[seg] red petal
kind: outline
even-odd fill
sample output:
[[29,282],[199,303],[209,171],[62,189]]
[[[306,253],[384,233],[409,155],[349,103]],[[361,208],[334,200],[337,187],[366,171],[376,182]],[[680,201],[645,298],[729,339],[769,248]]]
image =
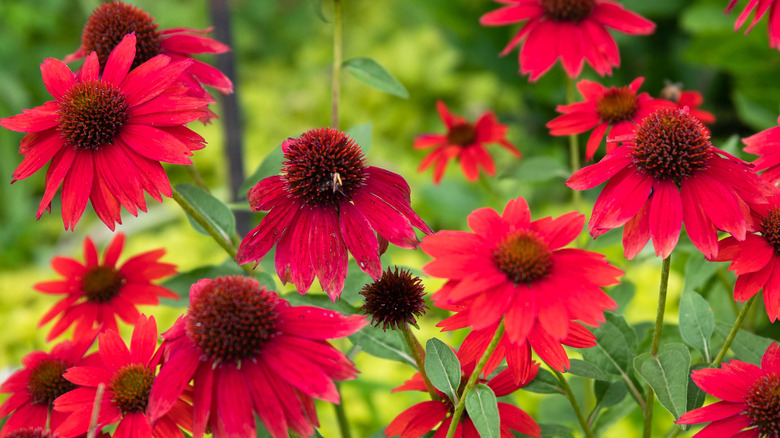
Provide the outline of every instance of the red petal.
[[55,58],[46,58],[41,65],[41,71],[44,84],[48,91],[55,99],[59,100],[68,92],[71,87],[75,85],[75,76],[65,63]]

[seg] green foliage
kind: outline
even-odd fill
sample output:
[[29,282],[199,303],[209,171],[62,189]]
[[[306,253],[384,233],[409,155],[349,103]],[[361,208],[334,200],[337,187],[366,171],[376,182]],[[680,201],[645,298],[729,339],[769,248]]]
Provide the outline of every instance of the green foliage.
[[715,328],[715,322],[714,315],[708,302],[698,294],[694,292],[683,293],[680,300],[679,321],[680,335],[687,344],[701,351],[708,360],[710,356],[710,340]]
[[426,353],[424,365],[425,370],[432,384],[438,389],[448,396],[455,405],[458,401],[458,390],[461,380],[461,365],[456,355],[448,345],[436,338],[432,338],[427,341],[426,346]]
[[[188,183],[183,183],[175,186],[176,189],[186,201],[218,231],[226,240],[230,241],[235,233],[236,228],[235,216],[228,206],[203,189]],[[204,235],[209,235],[203,227],[199,224],[189,215],[186,216],[194,229]]]
[[653,356],[649,353],[643,353],[634,358],[634,366],[638,374],[648,383],[655,393],[659,402],[677,419],[687,411],[688,395],[687,397],[689,366],[691,357],[687,346],[677,343],[669,343],[660,346],[657,355]]
[[496,397],[492,389],[486,385],[482,384],[477,384],[466,396],[465,406],[470,418],[471,418],[475,427],[479,433],[480,437],[487,438],[497,438],[501,436],[499,414]]
[[392,95],[406,99],[409,98],[409,93],[404,86],[381,65],[376,60],[365,57],[347,59],[343,64],[347,72],[357,79],[369,86]]

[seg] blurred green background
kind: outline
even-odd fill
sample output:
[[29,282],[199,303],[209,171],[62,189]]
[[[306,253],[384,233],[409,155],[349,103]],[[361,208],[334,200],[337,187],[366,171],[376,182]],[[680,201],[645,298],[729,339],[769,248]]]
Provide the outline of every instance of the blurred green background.
[[[534,84],[518,75],[517,51],[502,59],[497,55],[520,26],[482,28],[477,19],[500,4],[486,0],[344,0],[344,59],[361,56],[375,58],[403,83],[411,95],[406,101],[374,90],[345,74],[342,82],[341,127],[371,124],[372,132],[368,163],[402,174],[412,187],[413,207],[435,229],[466,229],[466,215],[476,208],[488,205],[500,210],[509,199],[522,195],[529,201],[534,218],[571,211],[572,195],[563,183],[569,174],[567,138],[549,136],[544,124],[556,116],[555,105],[565,103],[565,77],[559,64]],[[655,35],[641,38],[614,33],[623,61],[612,77],[600,79],[586,65],[583,77],[622,87],[638,76],[647,78],[641,90],[657,96],[667,79],[703,93],[706,108],[719,118],[712,128],[714,144],[739,155],[738,139],[775,125],[780,106],[779,53],[768,48],[765,19],[747,36],[732,31],[737,12],[724,16],[725,0],[623,1],[624,6],[658,23]],[[246,174],[250,175],[266,155],[284,139],[329,123],[332,25],[318,18],[316,7],[331,17],[331,0],[231,0],[233,49],[237,64],[236,92],[243,114]],[[112,236],[89,207],[74,232],[63,232],[58,196],[50,214],[35,222],[35,212],[43,191],[43,171],[25,180],[0,186],[0,381],[9,375],[31,350],[51,348],[43,341],[48,327],[35,328],[40,317],[57,298],[33,292],[33,283],[56,278],[48,263],[55,254],[83,259],[80,242],[88,235],[103,249]],[[0,118],[13,115],[51,99],[40,80],[38,65],[46,57],[62,58],[78,48],[82,26],[98,0],[1,0],[0,5]],[[493,110],[509,128],[508,137],[525,155],[520,162],[497,146],[490,149],[497,163],[498,176],[470,185],[452,163],[440,187],[431,184],[431,170],[421,174],[415,170],[426,152],[411,149],[415,134],[444,131],[434,105],[441,98],[453,112],[474,121],[485,110]],[[136,218],[124,212],[119,230],[129,235],[123,260],[136,253],[164,246],[169,252],[163,260],[177,264],[182,272],[227,259],[212,241],[192,229],[172,199],[159,204],[150,200],[149,212]],[[342,385],[354,436],[368,437],[413,403],[424,400],[424,394],[388,392],[413,374],[408,366],[360,353],[356,359],[362,377]],[[649,248],[630,263],[623,259],[619,229],[588,243],[588,248],[605,253],[635,287],[620,290],[621,312],[638,327],[641,341],[654,314],[660,263]],[[207,28],[211,23],[206,0],[140,0],[132,2],[154,16],[162,29],[176,27]],[[229,199],[221,121],[208,125],[193,124],[210,144],[192,160],[218,198]],[[570,426],[577,437],[576,419],[564,398],[519,391],[515,398],[540,423]],[[673,258],[671,293],[665,337],[678,340],[676,308],[686,270],[702,258],[684,238]],[[608,410],[609,416],[599,431],[602,436],[640,436],[641,414],[628,399]],[[21,157],[16,153],[22,134],[0,130],[0,181],[8,182]],[[727,286],[733,275],[727,272],[709,295],[717,319],[731,324],[736,313]],[[435,324],[445,316],[433,309],[421,322],[423,340],[434,335],[456,345],[465,333],[438,333]],[[382,261],[419,269],[428,258],[423,253],[391,249]],[[166,307],[142,309],[158,317],[161,332],[184,310],[183,300]],[[757,305],[748,323],[755,332],[777,340],[778,329],[769,325],[762,307]],[[659,405],[656,410],[654,431],[659,438],[672,429],[672,417]],[[324,436],[338,436],[332,407],[319,406]],[[575,377],[572,384],[587,407],[593,396],[589,383]],[[167,166],[169,178],[175,184],[191,180],[184,168]],[[582,212],[587,215],[599,190],[585,192]],[[432,293],[442,282],[425,279]]]

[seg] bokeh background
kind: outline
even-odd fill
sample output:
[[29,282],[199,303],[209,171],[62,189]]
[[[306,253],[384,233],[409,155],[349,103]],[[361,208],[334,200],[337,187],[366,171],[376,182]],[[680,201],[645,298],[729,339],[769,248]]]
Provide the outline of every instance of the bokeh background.
[[[435,229],[466,229],[466,215],[476,208],[490,206],[500,210],[508,200],[521,195],[529,201],[534,218],[572,211],[572,192],[562,184],[570,174],[567,138],[549,136],[544,124],[556,116],[555,107],[566,102],[565,77],[559,64],[534,84],[518,74],[517,51],[504,58],[497,55],[519,27],[482,28],[477,19],[500,5],[488,0],[344,0],[344,59],[367,55],[382,64],[409,90],[409,100],[375,91],[345,73],[342,83],[341,127],[371,124],[369,163],[402,174],[411,185],[413,207]],[[621,87],[640,75],[646,78],[641,90],[657,96],[668,80],[704,94],[704,108],[718,116],[712,130],[714,144],[742,157],[739,139],[775,125],[780,108],[780,53],[767,47],[766,18],[747,36],[732,30],[738,11],[724,15],[727,0],[625,0],[624,6],[654,21],[658,26],[654,36],[638,37],[614,33],[623,61],[612,77],[599,78],[586,66],[582,77]],[[230,0],[233,52],[237,63],[236,94],[242,113],[245,173],[249,176],[283,139],[329,123],[332,28],[330,22],[331,0]],[[89,235],[102,250],[113,235],[89,208],[73,233],[63,231],[58,197],[50,213],[35,221],[35,212],[43,191],[43,172],[9,186],[11,174],[22,158],[17,154],[21,134],[0,129],[0,229],[0,381],[12,373],[24,355],[36,349],[51,349],[44,339],[48,326],[39,329],[36,323],[57,298],[34,292],[32,284],[56,278],[48,263],[54,255],[82,258],[81,243]],[[0,0],[0,117],[10,116],[51,99],[41,81],[38,65],[46,57],[62,58],[78,48],[81,29],[98,0]],[[508,138],[524,153],[520,161],[496,146],[491,148],[499,173],[476,184],[467,183],[457,166],[451,165],[440,186],[432,185],[431,172],[417,173],[417,166],[426,153],[411,148],[415,134],[444,131],[434,105],[441,98],[453,112],[472,120],[492,109],[509,128]],[[120,230],[128,235],[124,257],[165,246],[167,260],[185,271],[225,262],[227,258],[209,238],[194,231],[172,199],[159,204],[150,199],[149,212],[136,218],[124,213]],[[411,367],[361,353],[355,357],[362,377],[342,385],[354,437],[371,436],[411,404],[424,400],[424,394],[389,393],[412,374]],[[626,284],[612,292],[621,305],[618,310],[636,327],[644,352],[655,311],[660,262],[649,247],[630,263],[623,258],[619,229],[592,241],[583,235],[589,249],[605,253],[612,262],[626,271]],[[192,159],[217,197],[231,199],[221,119],[208,126],[192,124],[210,143]],[[546,429],[546,436],[567,436],[564,425],[578,437],[576,420],[565,398],[521,391],[512,397]],[[205,28],[212,24],[207,0],[132,1],[155,17],[161,27]],[[665,339],[678,339],[676,305],[680,293],[694,281],[684,275],[704,263],[684,237],[674,254]],[[641,414],[629,398],[608,410],[597,432],[604,437],[632,437],[641,435]],[[716,318],[730,324],[736,312],[727,287],[734,277],[721,264],[709,283],[697,278],[696,285],[706,284]],[[434,325],[446,315],[433,308],[421,322],[421,340],[436,336],[455,346],[466,333],[440,333]],[[423,253],[390,248],[382,262],[407,266],[418,271],[428,258]],[[186,307],[185,300],[142,310],[158,317],[161,330],[167,328]],[[768,323],[762,307],[757,305],[746,324],[754,332],[777,340],[780,333]],[[332,406],[320,405],[323,436],[338,436]],[[592,384],[574,376],[571,383],[587,409],[593,402]],[[658,405],[654,430],[659,438],[672,429],[671,416]],[[190,174],[180,167],[167,166],[172,184],[190,181]],[[598,190],[585,192],[582,212],[588,216]],[[358,277],[348,285],[353,298],[366,277]],[[428,291],[434,292],[442,282],[425,278]],[[237,211],[246,211],[246,203],[231,203]],[[351,345],[346,340],[338,344],[346,350]],[[248,217],[254,227],[260,216]]]

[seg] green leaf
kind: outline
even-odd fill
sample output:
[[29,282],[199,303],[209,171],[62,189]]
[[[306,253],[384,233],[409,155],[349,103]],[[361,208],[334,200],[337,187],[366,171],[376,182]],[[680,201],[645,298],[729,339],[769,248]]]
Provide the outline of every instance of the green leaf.
[[329,23],[323,12],[323,0],[310,0],[310,3],[315,14],[321,21],[325,23]]
[[710,357],[710,340],[715,328],[715,324],[714,315],[708,302],[699,294],[691,291],[683,293],[680,300],[679,317],[679,329],[682,339],[689,345],[703,352],[707,361]]
[[570,367],[568,372],[574,375],[599,380],[609,380],[609,376],[597,366],[589,362],[578,359],[570,359]]
[[704,255],[697,251],[691,254],[686,263],[685,270],[685,279],[684,292],[698,290],[704,286],[709,278],[716,273],[721,264],[709,261],[702,256]]
[[478,384],[467,393],[465,405],[467,412],[479,434],[483,438],[500,438],[501,434],[500,429],[500,422],[496,396],[490,387],[483,384]]
[[318,431],[320,430],[315,429],[314,431],[314,435],[312,435],[316,438],[324,438],[324,436]]
[[283,153],[280,145],[269,152],[254,172],[247,179],[242,185],[239,190],[239,193],[245,194],[261,180],[270,176],[278,175],[282,167]]
[[455,405],[458,399],[457,394],[457,390],[461,381],[461,369],[459,361],[452,349],[443,342],[436,338],[432,338],[426,342],[426,355],[424,365],[425,370],[432,384],[438,389],[447,395]]
[[345,132],[355,143],[359,145],[365,155],[368,155],[372,145],[372,123],[366,123],[364,124],[356,125],[346,130]]
[[760,104],[752,100],[742,92],[734,91],[732,96],[738,116],[746,124],[758,131],[764,130],[777,125],[777,115]]
[[[740,329],[732,343],[730,348],[739,360],[757,365],[760,365],[762,357],[769,346],[774,340],[756,335],[747,331]],[[729,324],[718,322],[716,325],[716,332],[725,339],[732,328]]]
[[312,306],[319,307],[347,314],[358,314],[362,312],[345,301],[341,300],[334,302],[325,294],[321,294],[309,293],[305,295],[301,295],[294,291],[282,295],[282,298],[286,300],[293,306]]
[[603,408],[615,405],[621,402],[625,398],[628,393],[625,383],[622,381],[604,382],[606,381],[594,381],[594,393],[599,408]]
[[608,291],[609,296],[617,303],[618,307],[614,312],[622,315],[636,293],[636,287],[633,282],[624,279],[620,284],[615,286]]
[[[540,422],[539,426],[541,430],[541,438],[573,438],[574,436],[572,433],[571,429],[565,426],[557,424],[541,424]],[[518,435],[521,436],[526,436],[524,435]]]
[[354,58],[344,61],[343,65],[352,76],[375,89],[406,99],[410,96],[405,87],[382,66],[376,61],[370,58],[363,57]]
[[187,306],[189,299],[189,294],[191,286],[201,279],[213,279],[221,276],[234,275],[247,275],[233,260],[227,260],[220,265],[214,265],[204,266],[188,271],[179,273],[161,283],[162,286],[171,290],[181,297],[178,301],[163,299],[162,302],[174,306]]
[[692,365],[688,380],[688,394],[686,407],[688,411],[699,408],[704,404],[706,397],[706,393],[698,387],[692,378],[693,371],[710,367],[713,365],[706,363],[698,363],[693,365]]
[[586,361],[590,362],[600,369],[610,374],[618,375],[624,378],[628,378],[632,365],[632,361],[636,353],[637,347],[636,333],[626,322],[623,317],[609,312],[605,313],[606,322],[599,327],[591,330],[597,338],[596,346],[579,350]]
[[554,158],[546,156],[538,156],[520,160],[517,164],[506,171],[501,178],[510,178],[527,182],[543,182],[558,178],[566,178],[570,176],[570,172],[566,168],[560,161]]
[[673,415],[676,421],[687,409],[687,397],[689,366],[691,358],[688,347],[680,343],[669,343],[661,346],[655,358],[649,352],[638,355],[634,361],[634,365],[637,372],[653,389],[660,403]]
[[372,325],[367,325],[364,328],[348,337],[353,344],[360,346],[362,350],[371,355],[381,358],[403,362],[417,369],[417,365],[409,350],[407,345],[399,331],[390,330],[386,331]]
[[[204,190],[189,183],[182,183],[175,186],[176,189],[186,201],[190,203],[194,209],[200,213],[211,225],[221,233],[223,237],[229,241],[235,233],[235,216],[228,206]],[[194,229],[202,234],[209,235],[206,231],[188,215],[186,216]]]
[[530,392],[544,394],[564,394],[565,392],[560,386],[558,379],[549,371],[540,367],[535,378],[528,384],[522,387],[522,389]]

